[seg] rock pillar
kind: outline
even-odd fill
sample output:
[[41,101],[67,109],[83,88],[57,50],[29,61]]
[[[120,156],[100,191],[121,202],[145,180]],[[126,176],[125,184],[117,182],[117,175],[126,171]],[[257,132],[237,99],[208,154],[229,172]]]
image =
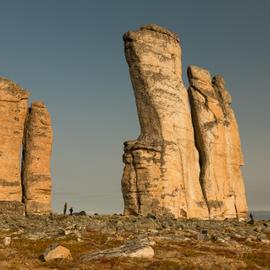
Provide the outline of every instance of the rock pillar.
[[24,214],[24,208],[22,202],[21,168],[21,152],[24,127],[27,110],[28,92],[21,89],[20,86],[9,80],[4,78],[0,78],[0,153],[0,213],[8,213],[10,212]]
[[50,169],[50,163],[52,147],[52,129],[50,115],[46,107],[43,102],[33,102],[31,108],[29,108],[25,129],[23,156],[23,162],[22,171],[24,191],[24,201],[27,214],[48,214],[51,210],[51,195],[52,185]]
[[129,66],[130,75],[134,91],[139,118],[141,132],[137,140],[125,142],[124,157],[125,166],[122,181],[122,189],[126,214],[142,214],[153,213],[157,215],[164,214],[171,214],[176,217],[199,218],[208,218],[208,210],[203,195],[199,180],[200,173],[198,152],[195,146],[192,122],[187,91],[182,82],[181,49],[177,35],[154,24],[145,26],[134,32],[127,32],[124,36],[126,60]]
[[240,168],[243,164],[243,157],[241,149],[239,133],[236,119],[233,111],[231,107],[231,98],[225,86],[224,79],[219,75],[213,78],[207,70],[191,65],[188,69],[188,76],[190,84],[189,91],[194,129],[195,129],[196,145],[200,155],[200,163],[201,167],[200,180],[210,214],[210,218],[218,219],[231,218],[246,218],[247,210],[246,199],[243,180]]

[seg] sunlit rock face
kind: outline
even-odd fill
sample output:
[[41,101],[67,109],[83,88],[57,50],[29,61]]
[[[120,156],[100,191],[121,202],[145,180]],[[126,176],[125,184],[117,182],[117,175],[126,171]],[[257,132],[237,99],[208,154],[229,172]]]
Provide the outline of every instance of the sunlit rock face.
[[177,35],[157,25],[152,24],[141,27],[138,31],[127,32],[124,36],[125,53],[135,97],[141,131],[138,139],[125,142],[123,160],[125,164],[122,180],[122,190],[124,201],[124,214],[139,214],[146,215],[150,213],[157,215],[170,214],[176,217],[208,219],[217,219],[234,218],[245,219],[247,214],[247,206],[243,179],[240,168],[243,164],[243,159],[237,122],[231,106],[231,98],[225,86],[224,79],[219,75],[212,78],[207,70],[194,66],[188,67],[188,77],[190,85],[188,92],[184,87],[182,79],[181,49]]
[[52,183],[50,171],[50,163],[52,147],[52,129],[50,115],[46,107],[43,102],[33,102],[31,108],[29,108],[25,129],[23,156],[23,162],[22,171],[24,191],[24,201],[27,214],[48,214],[51,210],[51,195]]
[[231,107],[231,97],[226,88],[224,80],[219,74],[212,78],[209,72],[202,68],[195,66],[188,67],[188,76],[190,85],[189,90],[193,122],[195,131],[196,145],[199,151],[201,168],[200,177],[202,188],[210,214],[210,218],[220,219],[229,218],[246,218],[247,208],[244,185],[240,167],[243,165],[243,159],[237,122],[233,111]]
[[52,129],[50,120],[50,116],[45,106],[42,102],[34,102],[28,110],[28,101],[29,93],[13,82],[4,78],[0,78],[0,214],[25,214],[25,212],[31,214],[48,214],[51,210],[51,187],[50,164],[52,141]]
[[22,201],[21,170],[20,172],[21,162],[21,149],[26,115],[27,111],[28,92],[20,88],[20,86],[9,80],[4,78],[0,78],[0,212],[5,213],[11,211],[22,213],[24,212]]
[[182,81],[181,50],[178,37],[173,33],[156,25],[146,25],[137,31],[127,32],[124,36],[126,58],[134,91],[139,118],[141,132],[137,140],[125,142],[125,152],[123,158],[125,165],[122,181],[122,189],[125,207],[124,214],[145,214],[152,213],[157,215],[166,214],[171,214],[176,217],[184,217],[189,218],[196,217],[204,219],[209,217],[208,211],[199,180],[200,173],[199,158],[195,144],[188,95]]

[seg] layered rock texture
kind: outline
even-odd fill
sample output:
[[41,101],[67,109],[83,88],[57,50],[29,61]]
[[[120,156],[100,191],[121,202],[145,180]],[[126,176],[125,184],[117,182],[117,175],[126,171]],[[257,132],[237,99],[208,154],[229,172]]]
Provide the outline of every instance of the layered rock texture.
[[25,131],[23,157],[23,165],[22,169],[24,193],[24,200],[27,213],[49,213],[51,209],[51,187],[50,162],[52,146],[52,129],[50,115],[46,107],[43,102],[33,102],[28,114]]
[[[125,166],[122,181],[122,191],[124,199],[124,214],[139,214],[146,215],[150,213],[157,215],[170,214],[176,217],[209,219],[207,218],[245,217],[246,211],[244,188],[239,167],[242,163],[240,157],[241,149],[236,120],[230,107],[229,95],[225,90],[224,82],[220,77],[216,78],[214,87],[223,97],[225,101],[219,106],[220,114],[227,110],[231,120],[231,126],[227,125],[228,119],[223,119],[228,131],[221,130],[222,137],[227,138],[227,140],[218,139],[223,146],[217,140],[217,145],[226,150],[222,155],[231,157],[225,160],[230,168],[225,175],[222,171],[217,177],[223,185],[224,192],[212,184],[210,189],[212,196],[208,195],[204,177],[205,165],[202,161],[205,150],[201,150],[198,146],[202,144],[204,134],[197,130],[197,107],[192,107],[193,114],[191,115],[188,93],[183,84],[182,77],[181,49],[177,35],[161,27],[152,24],[141,27],[138,31],[128,32],[124,35],[125,52],[135,96],[141,131],[138,139],[125,142],[123,159]],[[216,149],[216,154],[211,152],[209,162],[211,168],[223,160]],[[236,196],[231,190],[237,187],[243,191]],[[203,121],[210,122],[202,114]]]
[[4,78],[0,78],[0,153],[0,208],[4,213],[6,208],[8,212],[14,210],[21,212],[23,211],[21,178],[20,165],[22,141],[24,129],[24,125],[27,112],[28,93],[20,88],[18,85],[9,80]]
[[[29,93],[13,82],[5,78],[0,78],[0,213],[13,213],[24,214],[25,210],[24,199],[24,195],[32,192],[33,185],[27,187],[23,184],[29,182],[30,173],[22,172],[21,167],[25,168],[27,172],[31,172],[34,170],[32,169],[28,171],[26,166],[21,166],[22,155],[22,143],[25,136],[25,131],[29,132],[25,129],[25,125],[28,113],[28,101]],[[44,166],[46,167],[48,162],[47,157],[43,157],[36,161],[36,165],[32,166],[36,168],[36,172],[40,170],[39,174],[43,174],[44,170],[40,168]],[[24,148],[24,154],[30,158],[26,163],[31,163],[30,161],[34,155],[36,145],[33,147]],[[36,123],[31,125],[31,134],[37,134],[41,131]],[[50,196],[44,194],[40,196],[40,201],[48,201],[46,204],[50,203]],[[44,153],[51,152],[51,133],[48,133],[50,138],[50,145],[43,145],[49,148]],[[47,122],[44,119],[44,113],[40,115],[40,122]],[[34,140],[35,135],[31,135],[31,140]],[[49,176],[49,171],[46,171],[46,175]],[[46,207],[46,213],[48,211],[48,207]],[[45,212],[41,209],[41,213]],[[50,187],[51,183],[47,185]],[[36,118],[36,116],[30,118]],[[38,122],[36,120],[32,122]]]
[[243,164],[243,157],[241,149],[239,133],[237,122],[233,111],[231,107],[231,97],[226,88],[224,79],[219,75],[212,78],[210,74],[207,70],[191,65],[188,69],[188,76],[190,84],[189,91],[194,126],[196,137],[196,142],[200,155],[200,161],[201,167],[200,180],[209,210],[211,219],[220,217],[229,218],[237,217],[242,218],[246,216],[247,208],[243,179],[240,168]]
[[124,156],[125,168],[122,183],[125,205],[125,213],[146,214],[150,212],[155,214],[170,213],[175,216],[208,218],[207,207],[205,203],[199,181],[199,159],[195,144],[191,117],[187,92],[182,82],[181,57],[181,50],[178,37],[167,30],[155,25],[148,25],[135,32],[129,32],[124,35],[126,57],[128,64],[136,101],[141,129],[141,133],[137,141],[129,141],[125,143],[125,152]]

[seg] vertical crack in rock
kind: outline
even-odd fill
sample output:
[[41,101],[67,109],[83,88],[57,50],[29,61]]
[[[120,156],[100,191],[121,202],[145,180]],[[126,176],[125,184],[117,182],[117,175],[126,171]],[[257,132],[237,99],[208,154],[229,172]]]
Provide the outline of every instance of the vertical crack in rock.
[[52,184],[50,172],[50,164],[52,145],[52,131],[50,115],[46,107],[43,102],[33,102],[31,108],[29,108],[25,130],[23,150],[23,159],[22,170],[24,193],[24,201],[27,214],[48,214],[51,210],[51,189]]
[[140,124],[141,132],[137,140],[125,142],[124,159],[125,166],[122,181],[122,189],[125,207],[124,213],[129,214],[135,213],[145,215],[152,212],[157,215],[170,213],[176,217],[185,217],[189,218],[196,217],[204,219],[209,217],[208,212],[199,181],[199,168],[198,153],[195,146],[193,129],[187,92],[182,82],[181,51],[177,35],[159,26],[152,24],[141,27],[138,31],[128,32],[124,35],[125,49],[125,54],[133,87]]
[[0,157],[0,213],[7,213],[11,212],[20,214],[24,214],[24,208],[22,202],[21,174],[20,173],[21,155],[20,155],[23,136],[24,126],[27,110],[28,92],[20,88],[20,86],[5,78],[0,78]]
[[[206,158],[205,156],[205,152],[203,150],[202,152],[202,147],[200,147],[202,144],[201,139],[202,139],[197,132],[194,132],[194,136],[195,144],[197,150],[199,154],[199,163],[200,169],[199,180],[202,191],[203,196],[207,206],[209,216],[210,218],[210,207],[207,200],[206,188],[204,182],[203,176],[205,173],[205,166],[204,166]],[[198,122],[197,114],[196,114],[194,109],[191,109],[192,123],[196,131],[197,129],[196,127]],[[189,98],[191,108],[194,108],[195,106],[194,101],[191,97],[191,95],[189,95],[190,100]],[[207,104],[207,100],[205,99],[206,104]]]
[[190,85],[189,92],[197,148],[200,154],[200,163],[201,167],[200,180],[203,191],[210,213],[210,218],[220,219],[229,218],[246,218],[247,208],[244,185],[240,167],[243,163],[239,133],[236,119],[231,106],[231,98],[225,86],[224,80],[219,74],[212,79],[210,73],[206,70],[192,65],[188,69],[188,76]]

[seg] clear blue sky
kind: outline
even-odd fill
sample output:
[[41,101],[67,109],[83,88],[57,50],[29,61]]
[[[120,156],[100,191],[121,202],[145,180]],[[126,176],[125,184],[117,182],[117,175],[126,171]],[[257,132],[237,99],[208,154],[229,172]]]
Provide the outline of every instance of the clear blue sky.
[[[81,209],[100,212],[118,212],[122,210],[122,200],[120,184],[123,166],[121,159],[123,142],[128,139],[135,139],[139,133],[138,121],[132,89],[124,56],[122,36],[124,32],[137,28],[146,23],[157,23],[179,34],[183,53],[183,71],[192,63],[209,69],[212,74],[220,73],[224,76],[233,98],[233,104],[239,123],[246,164],[243,170],[250,209],[269,209],[270,201],[269,157],[270,153],[270,109],[269,105],[270,97],[269,81],[270,73],[270,0],[215,1],[203,1],[113,0],[109,1],[65,0],[0,0],[0,27],[1,31],[0,50],[0,75],[10,78],[31,91],[31,99],[43,99],[51,112],[54,130],[54,141],[52,167],[52,173],[54,181],[54,210],[60,210],[65,200],[74,206],[75,211]],[[185,82],[187,82],[185,72],[183,72]]]

